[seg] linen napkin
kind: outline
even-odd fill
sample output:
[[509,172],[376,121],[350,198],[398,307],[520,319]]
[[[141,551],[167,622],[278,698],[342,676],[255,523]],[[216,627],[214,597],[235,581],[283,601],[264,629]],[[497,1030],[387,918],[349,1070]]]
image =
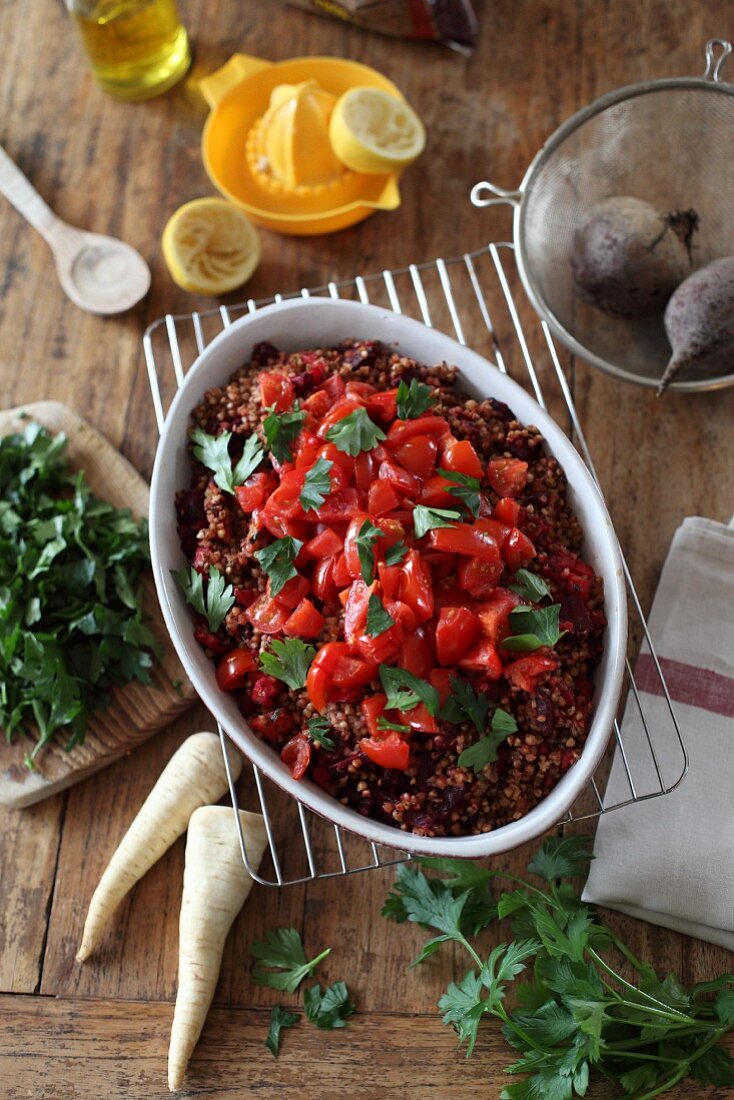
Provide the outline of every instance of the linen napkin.
[[[673,792],[612,811],[600,817],[584,899],[734,950],[734,527],[692,516],[677,529],[664,567],[649,620],[649,628],[689,757],[689,772]],[[652,736],[664,785],[673,784],[682,771],[682,757],[665,695],[648,646],[643,647],[634,672],[640,699]],[[661,789],[633,690],[629,692],[621,727],[622,741],[638,795]],[[631,797],[622,754],[617,746],[609,782],[607,805]]]

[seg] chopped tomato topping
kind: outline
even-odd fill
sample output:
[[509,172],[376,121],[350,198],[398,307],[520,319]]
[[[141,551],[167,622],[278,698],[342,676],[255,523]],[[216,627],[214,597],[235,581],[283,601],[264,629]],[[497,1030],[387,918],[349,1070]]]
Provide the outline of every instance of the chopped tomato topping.
[[435,467],[438,448],[434,439],[427,435],[417,435],[408,439],[395,449],[395,456],[400,465],[419,478],[424,480],[430,477]]
[[217,685],[224,691],[232,691],[243,687],[247,680],[248,675],[258,667],[253,655],[248,648],[237,648],[224,656],[217,667],[216,674]]
[[290,768],[293,779],[300,780],[306,774],[311,758],[312,751],[311,742],[305,733],[299,733],[289,741],[281,751],[281,759]]
[[458,440],[451,438],[445,445],[441,458],[441,468],[451,472],[458,473],[481,480],[485,474],[480,460],[472,444],[467,440]]
[[432,617],[434,605],[432,582],[429,570],[423,564],[417,550],[410,550],[403,559],[399,593],[400,599],[412,609],[419,624]]
[[454,665],[471,649],[480,632],[480,622],[476,615],[465,607],[446,607],[441,610],[435,632],[437,658],[441,665]]
[[502,553],[509,568],[512,572],[527,566],[536,555],[535,547],[529,538],[517,528],[512,528],[504,545]]
[[288,608],[266,594],[262,594],[247,610],[245,614],[250,623],[264,634],[276,634],[281,633],[290,613]]
[[[275,601],[290,610],[296,608],[300,602],[307,594],[310,590],[310,584],[307,578],[299,574],[289,579],[283,587],[274,598]],[[270,595],[270,581],[268,584],[268,595]]]
[[527,483],[528,463],[516,458],[499,458],[490,460],[487,474],[490,485],[500,497],[517,497],[525,488]]
[[406,770],[410,765],[410,751],[409,744],[403,740],[399,733],[393,731],[381,738],[366,738],[359,741],[358,747],[373,763],[385,768],[397,770]]
[[287,411],[292,407],[295,396],[295,389],[289,377],[273,371],[260,373],[260,396],[263,407],[268,409],[275,405],[275,412],[280,413]]
[[308,556],[318,559],[331,557],[340,552],[343,547],[343,541],[331,527],[326,528],[307,542],[304,548]]
[[283,633],[287,636],[292,636],[304,638],[310,638],[317,637],[322,631],[324,624],[324,617],[307,598],[303,598],[283,626]]
[[478,558],[491,562],[496,562],[500,560],[500,554],[499,547],[495,538],[480,526],[485,521],[479,520],[473,524],[463,523],[456,523],[449,527],[430,530],[428,537],[430,546],[435,549]]
[[504,675],[513,685],[528,693],[533,694],[537,688],[538,680],[547,673],[556,670],[559,664],[557,658],[536,654],[532,654],[514,661],[504,667]]
[[383,480],[376,480],[369,486],[368,497],[368,511],[376,517],[399,507],[401,498],[397,490],[390,482]]
[[243,512],[251,512],[262,506],[277,486],[277,480],[273,475],[265,472],[259,472],[250,476],[243,485],[235,487],[235,496],[238,504]]

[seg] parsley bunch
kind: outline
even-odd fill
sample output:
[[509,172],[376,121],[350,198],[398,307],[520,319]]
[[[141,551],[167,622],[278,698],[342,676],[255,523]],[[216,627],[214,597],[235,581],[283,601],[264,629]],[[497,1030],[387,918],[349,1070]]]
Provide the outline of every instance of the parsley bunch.
[[83,472],[71,473],[66,456],[67,438],[62,434],[52,436],[37,423],[29,423],[22,432],[0,439],[0,724],[9,742],[17,731],[34,723],[39,739],[26,763],[30,767],[39,750],[60,730],[67,737],[66,749],[83,744],[89,713],[108,704],[110,688],[136,679],[149,684],[153,657],[161,653],[144,619],[138,586],[149,561],[146,522],[135,520],[128,510],[118,509],[93,497]]
[[[554,837],[545,841],[528,866],[531,881],[455,859],[424,859],[421,866],[444,873],[447,877],[429,877],[413,864],[402,864],[382,911],[389,920],[415,922],[438,933],[426,943],[412,966],[424,962],[445,942],[459,943],[471,958],[471,968],[457,983],[452,981],[438,1003],[445,1022],[453,1027],[471,1055],[482,1019],[488,1015],[500,1020],[505,1038],[518,1055],[506,1072],[520,1078],[502,1090],[501,1100],[565,1100],[585,1096],[590,1082],[599,1076],[616,1081],[625,1096],[651,1100],[690,1075],[701,1085],[734,1086],[734,1062],[719,1041],[734,1025],[734,974],[686,989],[673,974],[661,979],[651,965],[639,960],[598,917],[594,909],[582,903],[572,880],[585,874],[590,857],[587,837]],[[485,958],[471,940],[494,920],[508,919],[515,939],[498,944]],[[495,876],[510,880],[515,887],[494,900],[488,885]],[[615,969],[614,953],[626,962],[624,974]],[[516,1007],[508,1008],[506,997],[512,990]],[[631,967],[637,977],[633,983],[625,976]]]

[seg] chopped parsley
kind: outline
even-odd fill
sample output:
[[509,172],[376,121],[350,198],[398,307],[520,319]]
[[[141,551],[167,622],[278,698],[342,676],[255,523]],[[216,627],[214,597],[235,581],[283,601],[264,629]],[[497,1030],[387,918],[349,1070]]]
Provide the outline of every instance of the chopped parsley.
[[453,527],[454,523],[461,520],[461,514],[452,510],[432,508],[421,505],[416,505],[413,511],[414,533],[416,538],[420,538],[432,529]]
[[328,752],[333,752],[337,746],[334,741],[329,735],[332,729],[331,725],[328,720],[320,716],[314,716],[309,719],[307,725],[309,735],[313,741]]
[[362,576],[366,584],[370,585],[374,579],[374,544],[377,539],[383,536],[384,532],[367,518],[360,528],[355,540],[358,553]]
[[263,423],[263,429],[267,445],[277,462],[282,463],[292,460],[291,445],[299,434],[307,415],[305,410],[300,410],[299,403],[295,402],[292,410],[288,412],[276,413],[274,404],[269,410],[268,414]]
[[377,719],[377,729],[385,731],[392,731],[402,733],[411,733],[411,726],[391,722],[383,717],[382,716]]
[[311,468],[306,472],[304,484],[299,497],[302,508],[306,511],[319,508],[331,491],[331,480],[329,475],[334,463],[331,460],[319,457]]
[[435,404],[436,398],[432,387],[413,378],[408,386],[403,379],[399,383],[397,393],[397,414],[400,419],[414,419],[420,417]]
[[426,681],[403,669],[382,664],[379,669],[380,679],[387,698],[385,709],[396,709],[402,711],[410,710],[419,703],[423,703],[430,714],[436,715],[439,705],[438,692]]
[[452,484],[447,491],[463,503],[474,517],[479,516],[480,498],[480,480],[472,476],[439,468],[437,474]]
[[379,636],[396,624],[384,607],[381,600],[376,594],[372,593],[369,597],[366,626],[366,634],[370,637],[375,637]]
[[408,553],[408,549],[403,540],[399,540],[385,551],[384,558],[386,565],[390,566],[399,564]]
[[303,544],[300,540],[287,536],[275,540],[267,546],[255,552],[255,557],[269,578],[271,596],[277,595],[283,588],[288,581],[298,574],[294,562]]
[[553,604],[546,607],[535,609],[522,605],[514,608],[510,613],[510,624],[514,633],[501,642],[501,647],[506,650],[522,652],[531,652],[542,647],[553,647],[567,632],[559,630],[560,604]]
[[349,415],[338,421],[329,428],[326,435],[327,440],[333,443],[339,450],[355,458],[360,452],[372,450],[378,443],[386,438],[384,431],[372,421],[364,408],[360,407]]
[[506,738],[510,734],[516,732],[517,724],[514,718],[508,712],[498,707],[493,714],[491,722],[491,733],[481,737],[474,744],[463,750],[458,759],[459,766],[473,769],[478,775],[490,763],[496,761],[498,747]]
[[203,584],[203,576],[191,565],[188,570],[171,570],[172,574],[179,585],[188,603],[200,614],[205,616],[209,630],[215,635],[235,601],[233,586],[226,584],[223,576],[215,567],[211,567],[206,588]]
[[221,490],[233,495],[235,486],[242,485],[260,464],[264,456],[264,450],[258,436],[253,434],[248,437],[245,443],[242,455],[233,468],[229,450],[229,443],[232,437],[232,432],[225,432],[215,436],[209,435],[199,428],[192,430],[190,437],[194,443],[193,453],[196,458],[213,473],[214,480]]
[[508,585],[510,589],[531,602],[540,602],[543,598],[551,596],[551,590],[545,579],[523,568],[518,570],[515,575],[515,583]]
[[447,721],[457,724],[470,721],[474,724],[479,733],[483,733],[488,709],[488,701],[485,695],[477,696],[469,682],[453,675],[450,679],[451,694],[441,710],[440,716]]
[[295,1026],[301,1019],[301,1014],[284,1009],[278,1005],[274,1005],[271,1010],[271,1016],[269,1030],[264,1044],[272,1054],[274,1058],[278,1058],[282,1030]]
[[262,652],[260,656],[260,664],[264,672],[283,682],[292,690],[299,690],[305,686],[307,673],[311,663],[316,653],[314,646],[305,644],[300,638],[288,638],[282,641],[276,639],[271,642],[271,650]]
[[267,931],[265,942],[257,941],[251,945],[250,954],[258,961],[252,970],[252,977],[256,984],[282,991],[294,993],[302,981],[311,975],[319,963],[330,954],[330,948],[326,949],[313,959],[307,960],[300,935],[295,928],[281,928],[274,931]]
[[344,982],[339,981],[328,987],[322,992],[321,987],[318,983],[305,992],[304,999],[304,1005],[307,1018],[319,1028],[325,1030],[329,1030],[345,1027],[349,1016],[355,1012],[356,1006],[350,1001],[347,987]]

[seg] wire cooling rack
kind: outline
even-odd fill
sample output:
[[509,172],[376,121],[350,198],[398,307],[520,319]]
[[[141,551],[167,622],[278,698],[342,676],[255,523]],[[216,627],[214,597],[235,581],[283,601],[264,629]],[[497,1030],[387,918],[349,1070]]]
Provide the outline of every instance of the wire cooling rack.
[[[169,315],[153,323],[144,335],[144,352],[157,424],[160,432],[168,405],[190,366],[213,338],[239,317],[285,298],[320,296],[353,299],[386,307],[448,333],[487,357],[531,391],[538,403],[563,425],[596,479],[592,458],[573,402],[571,383],[562,366],[548,327],[540,320],[524,328],[515,301],[521,294],[512,244],[503,242],[457,256],[349,279],[231,307],[180,316]],[[622,698],[627,700],[623,724],[616,720],[608,754],[565,820],[571,822],[592,818],[627,805],[668,794],[682,781],[688,766],[688,757],[661,667],[653,646],[632,579],[625,563],[632,652],[643,643],[636,681],[628,658]],[[244,804],[263,813],[270,854],[260,871],[250,864],[242,829],[236,816],[243,861],[254,879],[265,885],[284,886],[386,866],[409,859],[408,853],[372,844],[322,820],[267,780],[258,768],[248,763],[236,787],[230,767],[227,738],[220,725],[219,730],[234,809]],[[609,762],[617,749],[611,783]],[[659,697],[653,713],[650,698]]]

